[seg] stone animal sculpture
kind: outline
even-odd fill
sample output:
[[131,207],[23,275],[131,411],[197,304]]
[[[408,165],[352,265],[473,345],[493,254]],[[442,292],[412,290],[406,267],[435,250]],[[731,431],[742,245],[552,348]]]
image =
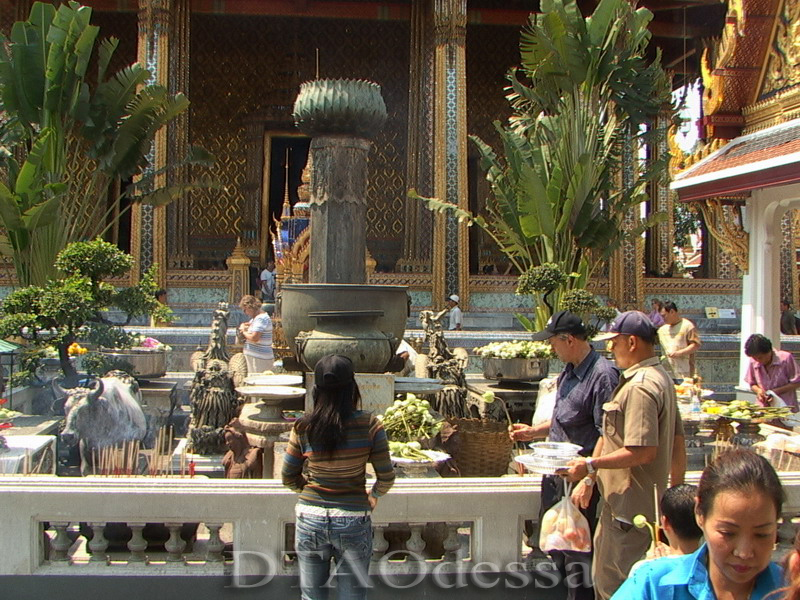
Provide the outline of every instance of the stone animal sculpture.
[[62,442],[68,445],[79,444],[81,464],[81,473],[85,475],[90,472],[93,453],[97,450],[111,446],[116,446],[126,442],[141,441],[145,436],[147,430],[145,416],[141,408],[141,394],[137,381],[124,373],[120,376],[109,374],[105,377],[95,380],[93,387],[82,387],[64,390],[68,397],[65,406],[65,425],[61,435]]

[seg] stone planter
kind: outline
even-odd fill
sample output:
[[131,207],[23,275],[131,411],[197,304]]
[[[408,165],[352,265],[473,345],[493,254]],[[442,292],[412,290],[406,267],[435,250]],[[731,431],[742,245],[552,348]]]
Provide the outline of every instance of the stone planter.
[[549,359],[545,358],[512,358],[508,359],[485,357],[483,359],[483,374],[486,379],[493,379],[511,381],[538,381],[547,376],[549,367]]
[[161,377],[165,375],[166,371],[166,352],[162,350],[143,349],[133,348],[132,349],[116,350],[101,350],[101,353],[109,359],[120,361],[130,364],[133,369],[133,375],[138,378],[149,379]]
[[[63,376],[61,369],[60,358],[44,358],[40,360],[39,375],[43,381],[48,382],[56,378]],[[73,367],[76,367],[77,357],[70,357],[69,360]]]

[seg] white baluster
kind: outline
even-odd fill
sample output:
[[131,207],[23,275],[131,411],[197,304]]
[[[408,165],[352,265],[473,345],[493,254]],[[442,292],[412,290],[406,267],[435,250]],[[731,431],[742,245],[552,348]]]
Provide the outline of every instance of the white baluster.
[[410,524],[411,536],[406,543],[406,548],[412,553],[414,558],[421,557],[426,544],[422,537],[423,524]]
[[69,561],[68,551],[73,543],[67,535],[66,531],[69,526],[70,522],[51,522],[51,527],[56,531],[56,536],[50,540],[50,560],[56,562]]
[[106,564],[111,563],[106,552],[109,544],[108,540],[104,536],[104,529],[106,524],[103,522],[90,522],[89,525],[91,527],[93,534],[92,539],[88,541],[88,546],[92,554],[90,558],[90,562],[102,562]]
[[443,546],[445,550],[445,554],[444,559],[448,561],[455,561],[458,557],[459,553],[458,552],[461,543],[459,537],[458,530],[460,523],[447,522],[447,534],[443,542]]
[[206,546],[207,548],[207,554],[206,558],[207,562],[222,562],[224,559],[222,552],[225,546],[220,537],[220,530],[223,524],[211,524],[207,523],[205,524],[209,531],[209,538]]
[[145,525],[142,523],[128,523],[128,526],[131,528],[132,536],[127,545],[130,554],[128,558],[129,563],[148,563],[148,558],[145,554],[147,543],[143,536],[142,531]]
[[389,547],[389,543],[384,536],[385,526],[381,525],[373,525],[373,547],[371,560],[375,562],[379,561]]
[[180,536],[180,531],[183,523],[165,523],[165,526],[169,528],[170,536],[164,545],[168,553],[167,558],[167,562],[183,562],[184,558],[183,554],[186,547],[186,543]]

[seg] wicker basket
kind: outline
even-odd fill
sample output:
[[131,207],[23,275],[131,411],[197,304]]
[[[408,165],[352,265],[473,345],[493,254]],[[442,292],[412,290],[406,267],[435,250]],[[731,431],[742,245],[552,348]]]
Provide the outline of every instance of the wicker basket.
[[457,428],[459,439],[458,453],[455,458],[462,476],[467,477],[497,477],[507,473],[512,451],[512,442],[509,436],[506,424],[502,422],[474,419],[449,419],[453,426]]

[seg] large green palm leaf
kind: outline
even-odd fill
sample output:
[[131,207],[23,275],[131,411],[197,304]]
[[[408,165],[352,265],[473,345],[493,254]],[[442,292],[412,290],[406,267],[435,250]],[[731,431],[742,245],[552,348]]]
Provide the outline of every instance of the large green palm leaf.
[[[649,63],[645,53],[650,37],[647,27],[653,15],[645,9],[635,9],[625,0],[600,0],[591,16],[583,18],[575,0],[541,0],[541,13],[532,16],[520,39],[521,68],[510,70],[506,95],[514,111],[507,127],[500,127],[501,155],[473,136],[481,157],[481,163],[494,195],[486,205],[487,220],[456,213],[485,229],[521,272],[544,262],[556,262],[565,273],[576,275],[549,295],[555,306],[565,290],[586,284],[587,278],[619,246],[662,218],[654,214],[638,223],[629,224],[627,217],[646,199],[646,183],[664,174],[664,163],[660,161],[622,181],[621,164],[641,138],[651,140],[661,133],[654,126],[656,116],[669,104],[669,84],[658,59]],[[548,314],[537,306],[537,327],[543,326]],[[437,210],[456,212],[450,204],[439,203]],[[520,256],[530,257],[528,262],[519,260]]]
[[[14,256],[15,264],[21,264],[38,254],[37,263],[48,267],[17,266],[20,283],[43,282],[54,273],[54,257],[68,241],[81,240],[106,227],[113,212],[104,213],[110,183],[140,176],[150,168],[148,156],[155,133],[187,108],[189,102],[182,94],[172,95],[162,86],[149,82],[151,74],[137,63],[108,76],[108,69],[118,44],[115,39],[97,43],[99,28],[90,24],[92,9],[72,1],[57,8],[39,1],[32,6],[28,20],[14,23],[9,41],[0,38],[0,108],[8,117],[0,136],[0,145],[16,147],[26,158],[18,167],[10,152],[0,152],[0,159],[8,178],[0,215],[7,233],[0,241],[0,251],[26,252],[25,257]],[[176,184],[162,192],[151,188],[149,201],[161,205],[204,183]],[[85,75],[97,48],[97,81],[90,84]],[[16,211],[9,210],[11,200],[17,204]],[[24,135],[14,137],[15,130],[24,131]],[[12,218],[18,212],[22,219]]]

